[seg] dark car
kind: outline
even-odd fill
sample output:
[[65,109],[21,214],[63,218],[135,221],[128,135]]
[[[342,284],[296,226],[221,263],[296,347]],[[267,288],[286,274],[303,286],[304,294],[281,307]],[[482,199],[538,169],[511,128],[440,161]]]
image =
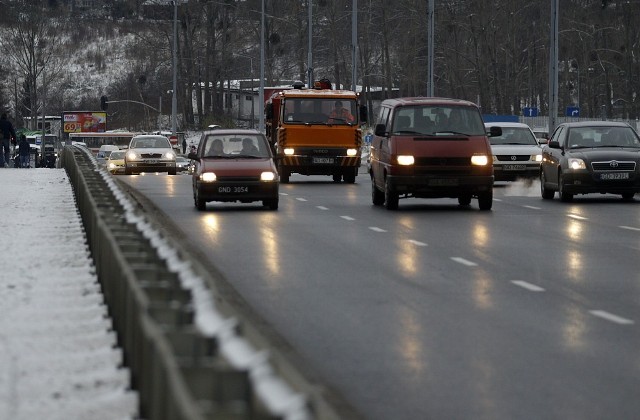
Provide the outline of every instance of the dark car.
[[640,138],[628,123],[599,121],[560,124],[555,130],[548,143],[543,149],[543,158],[540,174],[541,196],[545,199],[552,199],[557,190],[562,201],[571,201],[576,194],[602,193],[619,194],[626,200],[632,200],[635,194],[640,192],[640,175],[638,171],[640,160]]
[[201,211],[206,209],[206,203],[212,201],[247,203],[257,201],[262,201],[263,205],[272,210],[277,210],[279,201],[279,180],[272,152],[265,136],[257,131],[240,129],[215,129],[203,133],[196,152],[187,156],[195,162],[192,178],[193,195],[196,208]]

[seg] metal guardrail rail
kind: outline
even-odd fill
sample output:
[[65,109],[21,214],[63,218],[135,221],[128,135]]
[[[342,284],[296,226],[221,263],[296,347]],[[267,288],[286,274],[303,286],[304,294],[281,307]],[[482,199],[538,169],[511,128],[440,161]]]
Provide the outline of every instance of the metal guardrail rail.
[[131,369],[132,387],[139,392],[140,417],[145,419],[190,420],[223,419],[289,419],[294,420],[360,418],[355,412],[331,391],[309,379],[288,359],[288,354],[271,345],[268,338],[251,324],[251,318],[210,295],[215,294],[211,273],[188,255],[187,251],[169,247],[161,232],[144,218],[104,169],[98,168],[95,160],[86,148],[65,146],[60,163],[67,172],[72,185],[96,269],[124,357],[124,364]]

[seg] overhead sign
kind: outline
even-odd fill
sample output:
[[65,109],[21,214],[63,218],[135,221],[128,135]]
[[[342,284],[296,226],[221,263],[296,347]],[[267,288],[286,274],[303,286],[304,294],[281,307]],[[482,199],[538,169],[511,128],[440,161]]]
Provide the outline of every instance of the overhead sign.
[[566,107],[566,116],[573,117],[578,117],[580,116],[580,112],[579,107],[575,106],[571,106],[573,107]]
[[66,133],[95,132],[106,132],[106,126],[107,112],[69,112],[65,111],[63,114],[63,132]]
[[525,107],[522,109],[523,115],[523,116],[528,117],[538,117],[539,113],[539,108],[535,107]]

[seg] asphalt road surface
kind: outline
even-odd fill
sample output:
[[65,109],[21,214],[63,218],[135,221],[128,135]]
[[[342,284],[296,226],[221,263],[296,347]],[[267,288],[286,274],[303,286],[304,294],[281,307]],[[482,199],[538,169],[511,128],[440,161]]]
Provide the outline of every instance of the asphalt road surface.
[[279,332],[317,373],[367,419],[636,419],[640,418],[640,195],[631,204],[611,195],[576,196],[574,203],[541,200],[538,183],[496,184],[493,211],[479,211],[476,199],[467,207],[458,206],[455,199],[401,199],[398,212],[371,205],[369,177],[361,172],[355,184],[334,184],[329,177],[292,175],[290,184],[280,185],[280,210],[268,211],[259,204],[209,203],[205,213],[194,210],[190,176],[153,175],[118,177],[150,198],[200,247],[250,305]]

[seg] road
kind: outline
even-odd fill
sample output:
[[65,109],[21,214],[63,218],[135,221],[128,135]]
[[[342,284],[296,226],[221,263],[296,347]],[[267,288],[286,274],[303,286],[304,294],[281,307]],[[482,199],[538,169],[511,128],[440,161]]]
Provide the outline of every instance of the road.
[[398,212],[371,206],[369,178],[361,172],[355,184],[332,184],[329,177],[292,175],[290,184],[281,184],[280,210],[268,212],[257,204],[209,203],[207,212],[197,212],[192,204],[190,176],[145,175],[118,178],[139,190],[175,221],[255,310],[277,330],[318,374],[368,419],[637,419],[640,412],[640,197],[627,204],[615,196],[577,196],[573,203],[541,200],[538,182],[501,184],[495,187],[493,211],[479,211],[475,199],[470,207],[459,207],[454,199],[401,200]]

